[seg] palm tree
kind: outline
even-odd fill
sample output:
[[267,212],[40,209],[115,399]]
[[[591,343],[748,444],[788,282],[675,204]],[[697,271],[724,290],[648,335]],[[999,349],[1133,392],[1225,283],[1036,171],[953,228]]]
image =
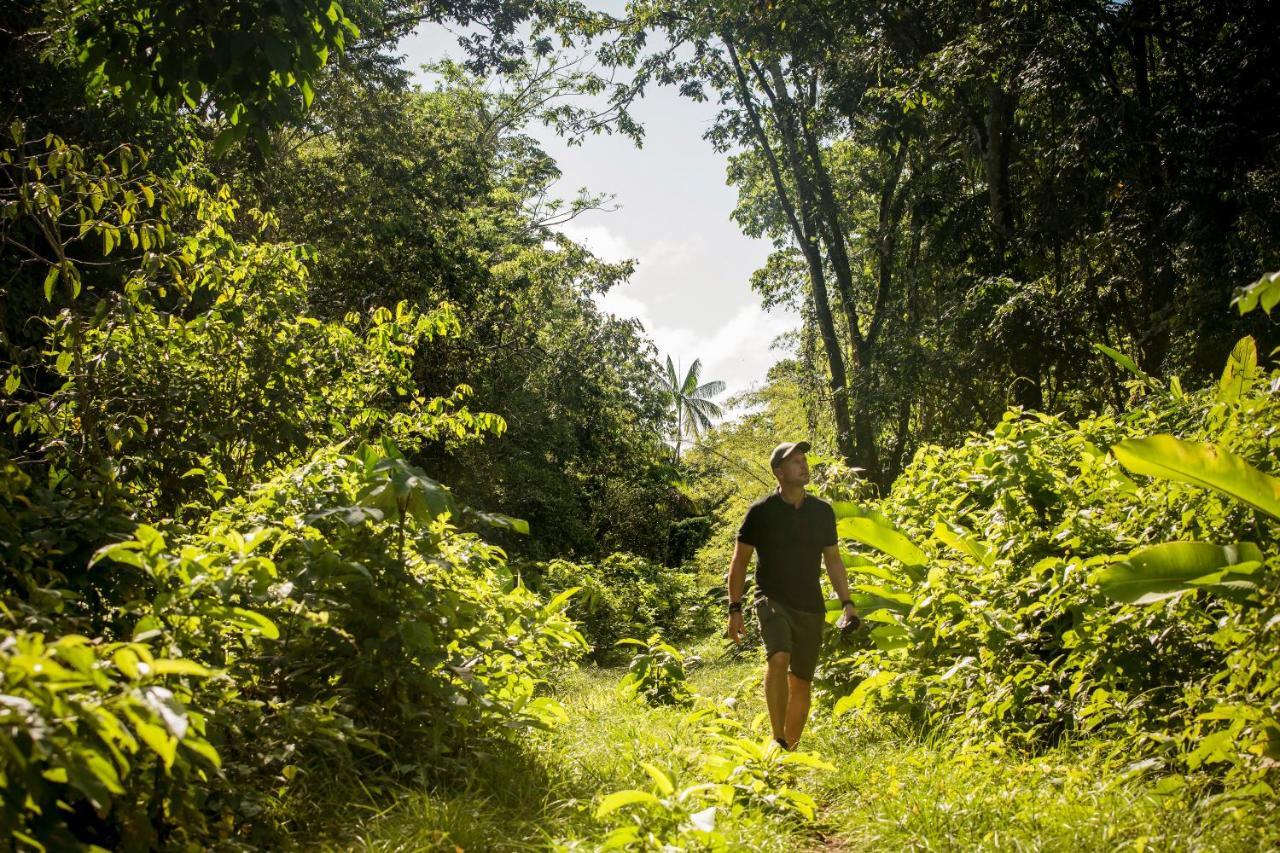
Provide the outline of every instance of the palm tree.
[[717,380],[698,385],[701,366],[700,358],[695,360],[681,381],[678,377],[678,371],[668,355],[665,375],[660,375],[660,382],[669,407],[675,413],[674,459],[679,460],[682,441],[687,433],[696,439],[712,426],[712,418],[723,418],[723,410],[709,399],[725,390],[725,382]]

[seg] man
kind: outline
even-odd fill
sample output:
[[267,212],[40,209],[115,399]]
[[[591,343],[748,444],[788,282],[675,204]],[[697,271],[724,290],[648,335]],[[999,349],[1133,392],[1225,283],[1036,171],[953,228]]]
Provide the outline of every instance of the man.
[[855,627],[861,622],[849,595],[846,571],[838,549],[835,516],[830,504],[804,491],[810,477],[806,454],[811,446],[806,442],[779,444],[769,458],[779,490],[751,505],[738,534],[728,576],[729,606],[728,636],[739,643],[743,635],[742,601],[747,567],[754,552],[758,551],[755,609],[767,655],[765,691],[774,740],[784,749],[794,749],[804,728],[810,708],[810,689],[825,625],[825,602],[821,591],[819,563],[823,561],[832,585],[843,607],[838,628]]

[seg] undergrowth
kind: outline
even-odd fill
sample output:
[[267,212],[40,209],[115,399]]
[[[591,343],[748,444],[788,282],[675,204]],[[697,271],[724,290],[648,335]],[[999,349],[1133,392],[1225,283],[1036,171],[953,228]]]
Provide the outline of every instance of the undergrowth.
[[[989,849],[1012,850],[1258,850],[1280,845],[1280,833],[1259,801],[1234,801],[1180,776],[1148,777],[1107,753],[1105,741],[1075,740],[1034,756],[998,742],[968,746],[940,732],[925,736],[895,717],[860,712],[837,719],[817,711],[799,747],[822,757],[834,770],[798,770],[799,786],[817,801],[818,811],[813,821],[754,808],[718,827],[728,849],[766,851],[845,849],[871,844],[883,849],[934,850]],[[593,817],[603,797],[624,789],[654,789],[645,762],[679,772],[708,746],[685,710],[647,705],[619,694],[616,688],[624,669],[593,667],[561,674],[554,691],[570,717],[550,732],[538,734],[519,749],[474,756],[466,785],[432,790],[412,787],[374,798],[351,790],[332,791],[337,819],[322,833],[328,849],[378,851],[599,849],[613,824]],[[695,650],[705,662],[690,672],[689,683],[701,702],[718,704],[759,738],[766,733],[758,659],[750,654],[732,660],[714,642]]]

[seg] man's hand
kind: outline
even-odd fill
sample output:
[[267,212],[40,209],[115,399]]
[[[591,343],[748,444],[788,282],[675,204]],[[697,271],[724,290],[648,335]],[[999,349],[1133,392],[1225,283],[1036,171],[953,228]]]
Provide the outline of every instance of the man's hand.
[[740,611],[734,611],[729,614],[727,633],[730,640],[736,644],[740,643],[745,634],[744,627],[743,616]]
[[837,623],[837,628],[842,631],[851,630],[856,630],[861,627],[862,621],[853,605],[850,603],[845,605],[842,615]]

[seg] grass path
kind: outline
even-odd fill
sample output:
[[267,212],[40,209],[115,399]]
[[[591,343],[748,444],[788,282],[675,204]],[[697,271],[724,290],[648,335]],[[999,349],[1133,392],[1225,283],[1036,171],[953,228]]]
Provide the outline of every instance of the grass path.
[[[1240,850],[1280,849],[1280,817],[1241,809],[1227,799],[1181,790],[1163,795],[1152,780],[1128,779],[1095,750],[1063,748],[1033,759],[1015,756],[990,743],[979,746],[924,740],[871,716],[834,721],[818,711],[800,746],[825,758],[836,769],[805,771],[799,785],[818,801],[818,814],[813,821],[755,811],[718,823],[732,850],[786,851],[833,850]],[[571,718],[553,732],[533,737],[522,746],[468,756],[468,783],[436,791],[409,790],[378,808],[369,807],[330,842],[331,848],[388,851],[445,850],[453,851],[596,849],[610,828],[592,817],[601,796],[625,788],[653,789],[641,763],[649,761],[673,772],[678,785],[691,783],[707,743],[680,710],[651,708],[616,695],[621,669],[586,668],[565,675],[556,692]],[[699,694],[714,701],[733,699],[735,717],[764,736],[759,662],[716,660],[718,652],[708,650],[708,662],[694,669],[689,680]]]

